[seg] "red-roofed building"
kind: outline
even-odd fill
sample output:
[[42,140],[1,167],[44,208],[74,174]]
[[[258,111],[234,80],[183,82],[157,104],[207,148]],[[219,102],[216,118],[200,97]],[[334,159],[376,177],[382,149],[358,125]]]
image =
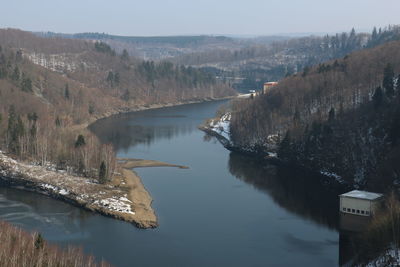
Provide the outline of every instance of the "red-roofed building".
[[265,94],[269,92],[271,88],[279,84],[277,83],[279,82],[268,82],[264,83],[263,89],[263,93]]

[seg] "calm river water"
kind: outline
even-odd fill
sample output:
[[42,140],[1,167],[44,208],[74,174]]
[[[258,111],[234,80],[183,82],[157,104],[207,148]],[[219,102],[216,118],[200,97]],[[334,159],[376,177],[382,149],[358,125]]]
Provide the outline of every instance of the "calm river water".
[[173,168],[145,168],[136,170],[141,177],[145,186],[154,199],[153,206],[158,216],[160,228],[148,230],[136,229],[133,225],[84,211],[65,203],[32,193],[0,187],[0,220],[5,220],[29,230],[39,230],[47,240],[63,245],[80,245],[87,252],[104,259],[117,266],[337,266],[339,262],[339,239],[337,211],[337,195],[320,185],[318,181],[299,172],[259,164],[252,159],[227,151],[215,139],[206,137],[197,127],[204,119],[214,116],[216,109],[226,101],[218,101],[145,111],[113,117],[99,121],[90,127],[104,142],[112,142],[118,152],[118,156],[158,160],[188,166],[188,170]]

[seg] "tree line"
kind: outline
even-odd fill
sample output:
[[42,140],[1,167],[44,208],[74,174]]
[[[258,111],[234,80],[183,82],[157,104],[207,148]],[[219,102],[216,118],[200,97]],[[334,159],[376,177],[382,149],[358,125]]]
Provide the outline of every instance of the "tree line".
[[[329,170],[340,174],[361,186],[375,188],[379,183],[384,184],[382,179],[394,180],[393,173],[400,173],[396,166],[383,159],[389,155],[393,160],[397,158],[397,146],[400,129],[398,104],[400,88],[398,81],[400,66],[399,42],[391,42],[384,45],[350,54],[341,59],[327,62],[304,70],[283,80],[267,94],[236,102],[232,105],[231,138],[235,145],[248,148],[254,151],[268,151],[271,147],[270,137],[275,136],[279,139],[279,156],[286,161],[296,162],[317,170]],[[391,174],[384,169],[393,171]],[[338,148],[338,144],[345,144]]]

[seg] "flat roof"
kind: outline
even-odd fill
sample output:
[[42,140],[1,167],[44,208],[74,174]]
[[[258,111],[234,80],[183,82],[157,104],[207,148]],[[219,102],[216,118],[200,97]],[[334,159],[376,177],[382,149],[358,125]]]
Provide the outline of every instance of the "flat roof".
[[348,197],[362,199],[370,200],[374,200],[379,198],[383,196],[382,194],[370,192],[357,190],[355,190],[339,195],[342,197]]
[[274,85],[278,84],[278,82],[265,82],[264,85]]

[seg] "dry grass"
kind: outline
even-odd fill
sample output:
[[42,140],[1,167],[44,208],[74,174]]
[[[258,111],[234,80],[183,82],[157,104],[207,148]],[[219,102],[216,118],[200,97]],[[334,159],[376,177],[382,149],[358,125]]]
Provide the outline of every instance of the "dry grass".
[[104,267],[106,266],[110,266],[107,262],[96,263],[93,256],[84,255],[81,249],[72,247],[62,249],[55,245],[52,245],[43,240],[38,233],[29,233],[4,222],[0,222],[0,266],[7,267],[33,267],[51,266],[66,267],[91,267],[98,266]]

